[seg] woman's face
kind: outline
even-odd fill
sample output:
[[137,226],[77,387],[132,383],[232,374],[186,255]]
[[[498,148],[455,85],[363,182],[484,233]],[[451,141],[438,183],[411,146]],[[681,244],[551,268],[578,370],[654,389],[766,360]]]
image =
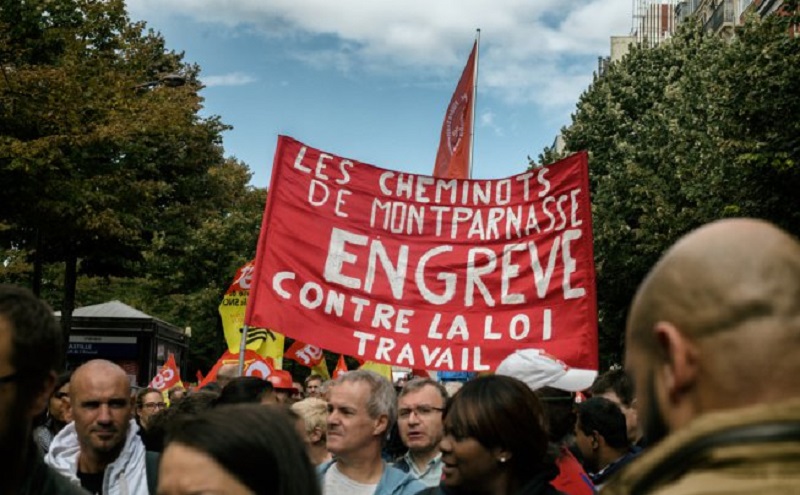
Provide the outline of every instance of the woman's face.
[[201,451],[178,443],[171,443],[166,448],[161,456],[157,495],[188,495],[192,494],[225,495],[256,495],[251,490],[208,455]]
[[49,403],[49,415],[55,420],[63,423],[67,423],[71,421],[69,406],[69,381],[63,385],[51,395]]
[[499,463],[495,449],[488,449],[473,437],[458,438],[445,428],[445,434],[439,445],[441,450],[443,467],[442,472],[442,484],[449,488],[467,488],[471,491],[481,491],[481,488],[493,484],[500,472]]

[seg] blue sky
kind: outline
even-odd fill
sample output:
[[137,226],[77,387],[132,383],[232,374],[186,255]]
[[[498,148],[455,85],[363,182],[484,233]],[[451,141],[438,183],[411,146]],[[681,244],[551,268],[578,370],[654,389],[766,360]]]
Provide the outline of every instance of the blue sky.
[[473,174],[474,178],[500,178],[525,171],[528,155],[535,159],[569,120],[581,93],[590,84],[599,56],[609,55],[610,35],[628,35],[631,25],[631,1],[623,0],[337,0],[127,0],[131,20],[145,20],[149,27],[164,34],[168,48],[185,52],[185,61],[200,64],[206,115],[217,115],[234,129],[224,134],[225,154],[246,162],[254,173],[253,185],[268,186],[277,136],[285,134],[332,153],[398,171],[431,174],[444,113],[471,48],[476,28],[481,28],[481,43]]

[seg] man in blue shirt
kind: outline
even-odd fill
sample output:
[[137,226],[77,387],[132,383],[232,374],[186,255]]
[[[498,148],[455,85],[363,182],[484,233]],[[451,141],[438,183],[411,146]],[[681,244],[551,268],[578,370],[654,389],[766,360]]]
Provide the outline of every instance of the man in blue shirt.
[[395,463],[395,467],[411,474],[427,486],[438,486],[441,480],[442,466],[439,444],[443,435],[443,411],[449,395],[443,385],[429,378],[417,378],[408,382],[401,391],[398,397],[398,430],[403,443],[408,449],[407,453]]

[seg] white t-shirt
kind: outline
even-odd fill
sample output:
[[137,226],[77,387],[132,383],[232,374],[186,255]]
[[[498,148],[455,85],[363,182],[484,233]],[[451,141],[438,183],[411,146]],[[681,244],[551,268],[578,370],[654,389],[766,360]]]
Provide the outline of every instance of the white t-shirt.
[[365,484],[357,482],[344,475],[339,471],[336,462],[326,471],[324,478],[323,495],[372,495],[375,491],[377,484]]

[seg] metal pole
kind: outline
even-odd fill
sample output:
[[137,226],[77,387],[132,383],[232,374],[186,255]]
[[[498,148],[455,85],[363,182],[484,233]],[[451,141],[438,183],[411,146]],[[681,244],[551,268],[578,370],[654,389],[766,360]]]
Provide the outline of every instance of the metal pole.
[[237,376],[243,376],[244,371],[245,357],[248,329],[248,325],[244,324],[241,330],[240,348],[239,353],[238,371]]
[[469,178],[472,178],[474,150],[475,119],[477,104],[478,71],[479,61],[480,27],[476,31],[476,49],[473,79],[473,98],[471,112],[470,143],[469,166]]

